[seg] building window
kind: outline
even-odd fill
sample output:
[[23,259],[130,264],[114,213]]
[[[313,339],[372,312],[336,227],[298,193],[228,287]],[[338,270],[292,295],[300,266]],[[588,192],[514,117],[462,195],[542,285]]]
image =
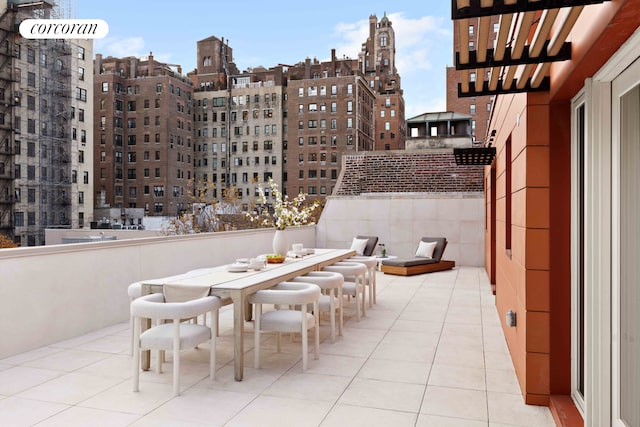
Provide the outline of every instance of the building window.
[[474,115],[476,112],[476,105],[474,104],[470,104],[470,114]]
[[18,227],[24,227],[24,212],[16,212],[13,217],[13,221],[17,228]]
[[80,46],[78,46],[78,51],[77,55],[78,59],[84,60],[85,58],[85,48]]
[[469,25],[469,36],[472,37],[474,36],[474,27],[473,25]]
[[512,239],[512,154],[511,137],[509,137],[505,144],[505,219],[505,248],[509,257],[511,257]]
[[572,368],[573,372],[573,381],[574,397],[584,408],[585,378],[585,271],[585,230],[587,226],[585,220],[585,200],[586,184],[585,175],[586,171],[585,166],[586,140],[585,104],[581,103],[578,107],[573,109],[575,128],[573,139],[573,162],[575,166],[573,170],[576,191],[573,196],[572,221],[575,230],[572,237],[575,241],[576,252],[572,254],[575,265],[572,269],[573,283],[572,290],[576,302],[572,321],[576,327],[572,345],[575,358]]

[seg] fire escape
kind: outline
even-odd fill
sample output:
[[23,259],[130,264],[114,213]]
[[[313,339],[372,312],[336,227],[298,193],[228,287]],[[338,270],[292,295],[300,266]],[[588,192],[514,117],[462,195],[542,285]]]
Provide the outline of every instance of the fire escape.
[[13,217],[15,197],[15,138],[13,126],[13,114],[14,101],[12,84],[13,80],[13,59],[15,55],[14,48],[14,30],[15,10],[10,5],[0,18],[0,233],[14,240],[14,232]]
[[[46,52],[49,59],[45,65],[41,63],[40,76],[38,120],[40,124],[39,136],[41,173],[39,182],[33,183],[39,187],[40,199],[40,228],[71,228],[71,208],[72,184],[78,181],[72,172],[71,151],[71,137],[80,138],[76,135],[72,135],[71,120],[75,113],[71,107],[71,45],[63,40],[47,40],[40,44],[40,52]],[[43,172],[45,167],[49,173]]]

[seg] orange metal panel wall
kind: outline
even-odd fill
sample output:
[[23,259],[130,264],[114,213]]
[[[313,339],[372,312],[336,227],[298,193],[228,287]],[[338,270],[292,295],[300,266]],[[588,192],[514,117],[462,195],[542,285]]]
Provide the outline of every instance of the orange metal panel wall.
[[[518,322],[515,328],[503,327],[523,394],[529,404],[548,404],[550,354],[549,267],[549,139],[549,109],[545,96],[520,94],[499,96],[494,113],[494,123],[498,124],[496,145],[498,153],[496,167],[496,204],[495,219],[489,222],[496,228],[496,300],[499,314],[503,317],[507,310],[515,310]],[[511,222],[512,242],[510,254],[505,250],[506,222],[506,166],[511,161]],[[505,159],[505,142],[511,137],[511,159]]]

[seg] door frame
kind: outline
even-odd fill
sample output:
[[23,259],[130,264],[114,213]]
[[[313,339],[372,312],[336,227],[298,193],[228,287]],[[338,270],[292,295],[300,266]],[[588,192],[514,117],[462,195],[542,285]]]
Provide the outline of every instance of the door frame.
[[612,358],[613,326],[612,320],[617,308],[613,298],[615,254],[614,249],[614,198],[619,197],[619,186],[614,185],[614,138],[612,83],[632,64],[640,57],[640,28],[631,36],[593,77],[586,80],[584,85],[586,133],[585,168],[585,265],[585,377],[584,412],[585,426],[595,426],[614,425],[614,406],[613,402],[614,368]]
[[621,222],[620,218],[623,214],[621,203],[623,199],[622,188],[623,171],[622,166],[622,139],[621,124],[622,114],[620,106],[620,99],[640,84],[640,57],[612,81],[612,204],[612,243],[611,247],[612,255],[612,277],[611,284],[612,302],[611,331],[612,343],[611,350],[612,354],[611,361],[611,405],[612,427],[625,427],[625,423],[620,418],[620,400],[619,396],[620,378],[620,368],[619,364],[620,350],[620,315],[621,281],[621,257],[620,253],[622,236]]

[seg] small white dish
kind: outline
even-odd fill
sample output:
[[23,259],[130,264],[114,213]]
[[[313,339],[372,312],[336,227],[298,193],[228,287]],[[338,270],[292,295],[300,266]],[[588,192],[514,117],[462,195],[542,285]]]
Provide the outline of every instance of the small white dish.
[[246,272],[248,269],[248,264],[242,263],[235,263],[227,266],[227,271],[232,272]]

